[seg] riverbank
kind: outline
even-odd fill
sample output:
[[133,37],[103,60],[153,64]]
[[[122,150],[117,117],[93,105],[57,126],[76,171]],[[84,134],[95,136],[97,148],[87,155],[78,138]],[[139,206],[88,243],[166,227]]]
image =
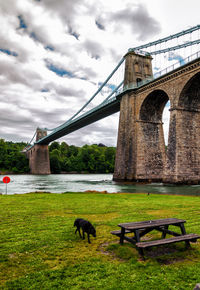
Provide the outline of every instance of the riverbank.
[[[0,285],[5,289],[62,289],[134,289],[150,289],[193,289],[195,284],[199,282],[200,272],[200,242],[193,244],[191,250],[186,250],[184,243],[174,244],[170,246],[155,248],[147,252],[145,261],[140,260],[138,253],[131,244],[119,245],[118,238],[113,237],[109,232],[118,228],[117,224],[125,222],[174,217],[187,220],[185,227],[188,233],[195,233],[200,234],[200,218],[199,214],[200,202],[200,197],[185,196],[134,194],[119,193],[115,194],[91,193],[78,193],[50,194],[36,193],[20,195],[0,196],[0,215],[2,232],[1,243]],[[90,220],[94,225],[97,231],[97,238],[90,237],[92,244],[88,244],[86,240],[81,240],[74,232],[73,224],[76,217],[80,217]]]
[[[84,192],[89,190],[92,191],[106,191],[109,193],[125,192],[130,193],[151,193],[170,194],[191,195],[195,195],[200,196],[200,185],[188,186],[182,186],[164,185],[161,183],[143,184],[135,183],[137,184],[124,183],[120,183],[113,181],[113,174],[63,174],[41,175],[18,175],[9,175],[11,181],[7,187],[7,191],[8,195],[15,194],[23,194],[27,192],[51,192],[55,193],[70,192]],[[3,178],[0,181],[0,193],[5,194],[6,192],[6,187],[2,180]]]

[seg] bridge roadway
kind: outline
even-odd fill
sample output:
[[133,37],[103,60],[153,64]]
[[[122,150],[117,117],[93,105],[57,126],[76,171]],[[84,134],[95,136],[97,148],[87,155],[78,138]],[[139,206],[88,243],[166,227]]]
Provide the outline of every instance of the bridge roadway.
[[188,66],[192,63],[198,62],[200,59],[200,57],[197,57],[196,59],[185,64],[180,66],[179,67],[152,80],[146,82],[137,87],[132,87],[130,86],[107,101],[101,104],[93,109],[70,121],[68,121],[63,124],[55,129],[51,133],[34,143],[36,144],[40,144],[47,145],[51,142],[66,135],[95,122],[108,116],[120,111],[120,100],[122,96],[123,95],[133,90],[136,90],[142,86],[148,85],[153,82],[163,78],[169,75],[169,76],[175,72],[181,71],[183,68]]
[[99,106],[80,116],[71,121],[67,122],[60,126],[49,134],[36,142],[35,144],[40,144],[47,145],[51,142],[68,134],[93,123],[108,116],[120,111],[120,101],[118,98],[114,97],[113,98]]

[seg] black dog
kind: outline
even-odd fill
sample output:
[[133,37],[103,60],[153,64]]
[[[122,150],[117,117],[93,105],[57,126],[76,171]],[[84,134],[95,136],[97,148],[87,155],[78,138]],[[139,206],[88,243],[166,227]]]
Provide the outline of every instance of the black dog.
[[[90,241],[89,235],[91,234],[94,237],[96,237],[96,231],[92,224],[89,221],[79,218],[75,220],[74,225],[75,226],[78,228],[75,230],[75,235],[77,232],[78,231],[81,238],[84,239],[85,239],[85,232],[87,233],[88,239],[88,243],[92,243]],[[80,232],[80,228],[82,228],[83,237],[82,237]]]

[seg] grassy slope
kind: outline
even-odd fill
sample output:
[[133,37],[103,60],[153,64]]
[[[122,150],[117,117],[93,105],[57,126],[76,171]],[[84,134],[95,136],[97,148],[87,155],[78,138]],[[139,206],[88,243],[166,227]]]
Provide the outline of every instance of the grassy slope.
[[[0,284],[3,289],[193,289],[196,283],[200,282],[200,241],[192,245],[192,250],[185,250],[184,243],[173,244],[167,247],[154,248],[146,252],[146,261],[140,260],[138,253],[134,247],[129,244],[119,245],[118,239],[110,234],[111,230],[117,229],[117,223],[171,217],[187,219],[186,228],[188,233],[200,233],[200,197],[156,195],[136,194],[68,193],[66,194],[33,194],[6,196],[0,196],[0,219],[1,223],[0,250]],[[78,216],[89,220],[95,225],[97,232],[97,239],[91,238],[91,245],[74,234],[73,222]],[[161,233],[154,232],[154,236],[159,237]]]

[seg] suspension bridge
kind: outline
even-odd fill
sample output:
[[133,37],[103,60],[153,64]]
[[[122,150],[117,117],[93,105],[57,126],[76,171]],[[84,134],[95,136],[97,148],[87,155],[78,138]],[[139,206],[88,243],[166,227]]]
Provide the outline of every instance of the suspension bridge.
[[[68,121],[53,129],[44,128],[37,129],[36,140],[33,145],[29,144],[26,149],[30,162],[31,173],[50,173],[48,157],[47,146],[50,142],[119,111],[120,115],[117,150],[114,179],[119,180],[144,181],[158,181],[178,183],[198,183],[200,179],[200,145],[198,140],[189,145],[189,136],[185,137],[184,145],[179,139],[180,127],[187,124],[192,139],[198,139],[199,129],[198,120],[200,107],[199,95],[200,87],[199,77],[200,69],[200,54],[199,50],[200,38],[200,25],[191,28],[169,36],[128,50],[111,73],[86,103]],[[162,114],[164,107],[169,100],[171,106],[169,139],[168,144],[168,152],[166,153],[163,139]],[[194,161],[192,166],[190,162],[190,169],[186,168],[188,159]],[[177,162],[179,154],[182,153],[181,161],[179,166]],[[186,170],[184,174],[179,172],[181,167]],[[42,162],[44,170],[40,170]],[[144,152],[145,147],[149,154]]]

